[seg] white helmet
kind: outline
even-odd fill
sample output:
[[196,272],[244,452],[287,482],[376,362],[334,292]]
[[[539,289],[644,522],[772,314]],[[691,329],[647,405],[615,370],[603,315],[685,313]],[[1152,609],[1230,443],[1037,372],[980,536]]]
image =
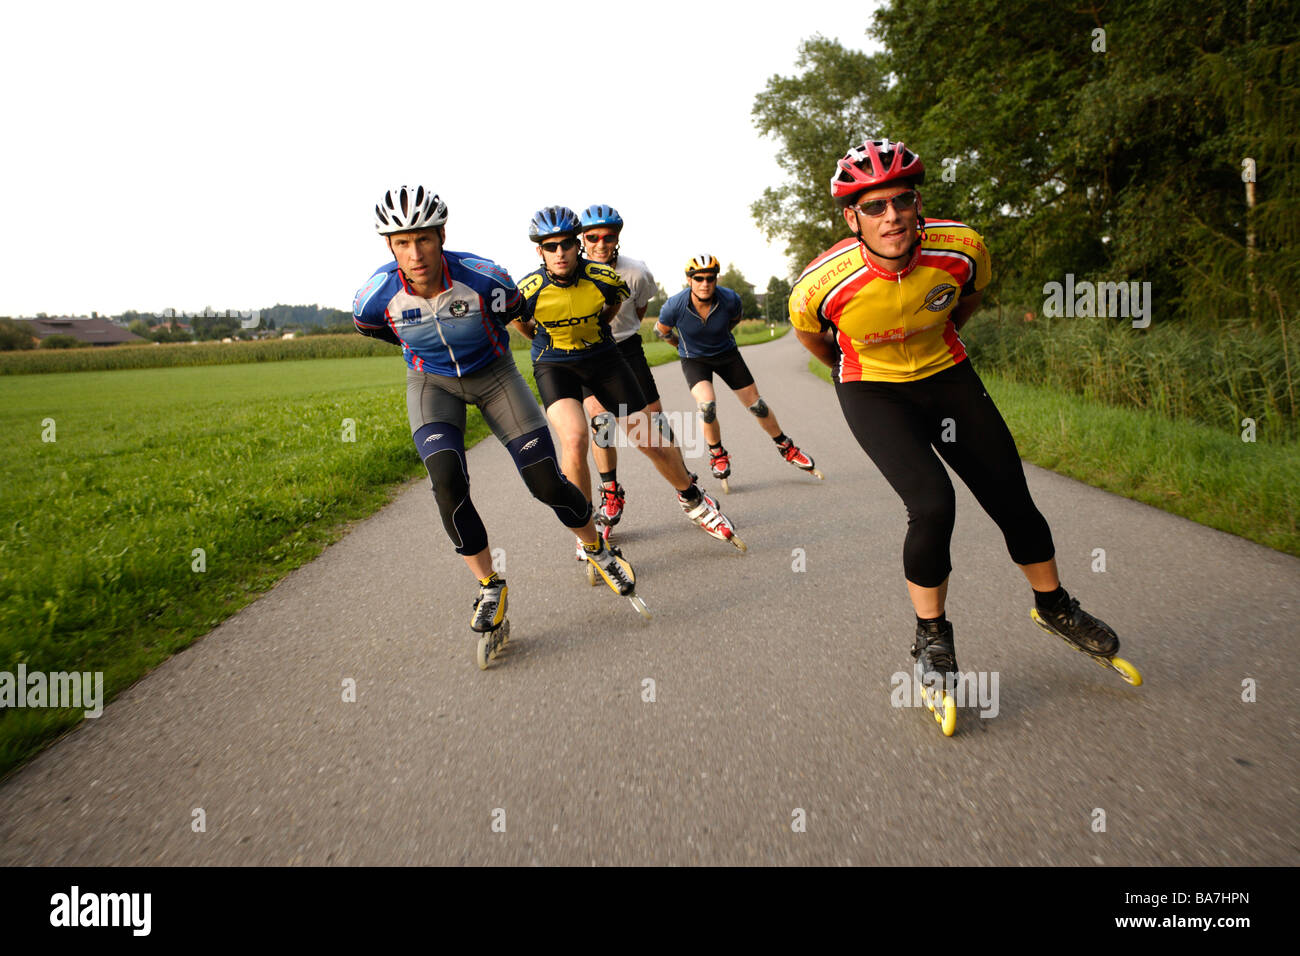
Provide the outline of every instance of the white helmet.
[[438,196],[422,186],[414,187],[403,185],[387,191],[375,210],[377,232],[382,235],[441,226],[447,221],[448,207]]

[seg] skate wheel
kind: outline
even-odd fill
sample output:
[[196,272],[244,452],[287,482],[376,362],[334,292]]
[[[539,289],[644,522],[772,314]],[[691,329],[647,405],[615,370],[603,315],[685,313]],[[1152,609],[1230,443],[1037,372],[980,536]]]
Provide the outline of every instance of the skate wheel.
[[1129,662],[1121,657],[1116,656],[1109,659],[1109,663],[1112,668],[1117,671],[1126,682],[1133,686],[1141,686],[1143,683],[1143,679],[1137,668]]
[[719,480],[724,494],[730,494],[729,481],[725,478]]
[[824,475],[818,469],[814,468],[809,470],[809,474],[819,480],[824,480]]
[[490,635],[484,635],[478,640],[476,658],[479,669],[484,671],[488,668],[490,659],[489,642]]
[[[502,623],[498,631],[499,637],[497,644],[497,650],[498,652],[505,647],[509,640],[510,634],[510,624],[507,618]],[[492,655],[493,659],[496,655],[495,653]]]
[[730,543],[743,553],[747,551],[747,547],[741,539],[733,533],[729,538]]
[[628,596],[629,601],[641,616],[647,620],[653,619],[651,613],[643,600],[639,597],[633,594]]
[[594,587],[598,582],[598,574],[594,564],[589,559],[586,566],[587,581],[589,585]]
[[947,737],[951,737],[955,731],[957,719],[957,708],[955,700],[945,691],[942,698],[942,710],[936,711],[935,716],[940,725],[942,733]]

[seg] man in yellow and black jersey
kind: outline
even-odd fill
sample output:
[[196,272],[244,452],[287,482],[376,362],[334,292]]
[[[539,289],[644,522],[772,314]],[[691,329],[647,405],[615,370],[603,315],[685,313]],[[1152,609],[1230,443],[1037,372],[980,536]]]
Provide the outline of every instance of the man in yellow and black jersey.
[[1060,585],[1050,529],[1029,494],[1014,440],[971,365],[958,333],[977,308],[991,276],[989,254],[981,235],[962,222],[922,219],[923,162],[900,142],[873,140],[851,150],[838,164],[830,186],[851,235],[809,263],[788,300],[790,320],[802,345],[833,370],[837,395],[851,432],[907,506],[908,530],[904,545],[904,571],[918,623],[913,654],[926,672],[954,674],[957,669],[945,602],[951,565],[949,545],[955,518],[955,496],[943,462],[951,466],[999,526],[1013,560],[1020,566],[1035,594],[1034,620],[1093,655],[1111,657],[1119,646],[1114,630],[1082,610]]
[[[535,376],[544,409],[559,439],[562,471],[590,500],[591,482],[588,460],[587,417],[582,406],[584,386],[621,421],[633,414],[645,419],[646,399],[635,376],[618,349],[609,325],[630,290],[614,268],[584,259],[579,250],[580,219],[570,208],[554,206],[536,212],[528,233],[537,246],[542,267],[520,280],[518,287],[525,300],[520,318],[514,324],[531,341]],[[683,511],[712,536],[725,540],[733,538],[731,524],[693,479],[675,448],[658,440],[658,428],[634,427],[628,430],[628,440],[642,451],[677,492]]]

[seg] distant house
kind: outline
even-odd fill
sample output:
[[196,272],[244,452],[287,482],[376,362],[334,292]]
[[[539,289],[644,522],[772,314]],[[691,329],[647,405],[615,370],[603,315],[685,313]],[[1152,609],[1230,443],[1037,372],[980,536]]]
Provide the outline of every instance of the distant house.
[[15,323],[27,329],[39,340],[58,334],[71,336],[80,342],[96,346],[108,346],[120,344],[143,343],[147,340],[102,318],[55,317],[40,319],[14,319]]

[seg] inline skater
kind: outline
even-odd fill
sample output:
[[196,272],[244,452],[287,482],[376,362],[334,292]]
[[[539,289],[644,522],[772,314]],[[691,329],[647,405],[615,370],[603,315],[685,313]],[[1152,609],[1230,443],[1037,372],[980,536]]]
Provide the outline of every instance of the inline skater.
[[586,556],[613,590],[628,596],[634,585],[624,566],[602,545],[587,497],[560,472],[546,420],[511,357],[506,327],[523,309],[522,297],[506,270],[486,259],[444,249],[448,205],[426,187],[404,185],[387,191],[375,208],[376,226],[394,259],[376,270],[354,298],[354,324],[360,333],[402,346],[407,370],[407,409],[413,440],[427,471],[446,533],[480,584],[470,624],[474,632],[494,633],[507,618],[507,582],[493,570],[486,528],[472,500],[464,444],[467,404],[476,405],[498,439],[510,453],[525,484],[587,546]]
[[[615,269],[627,285],[630,293],[611,322],[611,333],[647,401],[645,410],[667,446],[674,446],[675,440],[670,425],[663,413],[661,400],[643,349],[640,329],[648,304],[658,291],[654,277],[644,262],[622,255],[619,243],[624,221],[616,209],[605,204],[593,204],[580,214],[584,254],[588,260]],[[606,534],[620,519],[625,505],[625,490],[617,480],[617,451],[612,440],[615,418],[584,385],[583,403],[593,431],[592,452],[600,478],[601,501],[597,508],[597,522],[603,524]]]
[[719,263],[715,256],[706,254],[691,258],[684,267],[689,287],[669,298],[663,307],[655,329],[664,340],[677,347],[684,375],[702,416],[704,435],[709,445],[710,463],[713,475],[722,482],[724,490],[729,492],[730,456],[722,445],[712,378],[715,371],[776,444],[778,452],[785,460],[821,479],[813,460],[794,445],[781,429],[774,413],[762,397],[736,343],[732,330],[742,320],[740,294],[717,284]]
[[[1111,627],[1084,611],[1060,584],[1050,528],[1031,498],[1013,437],[968,359],[958,332],[978,307],[991,274],[989,256],[981,235],[962,222],[922,218],[921,186],[926,176],[922,160],[902,143],[874,139],[850,150],[839,162],[830,189],[852,234],[812,261],[793,288],[788,311],[800,342],[832,371],[839,402],[851,432],[907,507],[908,525],[903,552],[905,578],[917,621],[912,653],[922,674],[941,674],[947,686],[957,673],[952,625],[945,616],[945,600],[951,568],[949,545],[955,518],[955,494],[942,462],[951,466],[1002,531],[1011,558],[1021,568],[1034,593],[1034,621],[1089,654],[1110,659],[1120,644]],[[945,716],[944,733],[952,733]]]
[[[606,409],[617,409],[617,419],[645,410],[646,402],[637,380],[620,353],[610,332],[610,323],[630,291],[615,269],[583,259],[579,251],[580,218],[568,207],[550,206],[537,212],[530,221],[529,236],[536,244],[542,266],[522,279],[519,287],[524,299],[523,312],[515,325],[531,341],[535,376],[546,414],[559,437],[562,470],[586,495],[591,485],[587,461],[588,423],[581,401],[583,386],[588,387]],[[642,438],[636,444],[675,491],[683,512],[709,534],[745,550],[731,523],[701,491],[674,449],[650,440],[644,429],[634,429]]]

